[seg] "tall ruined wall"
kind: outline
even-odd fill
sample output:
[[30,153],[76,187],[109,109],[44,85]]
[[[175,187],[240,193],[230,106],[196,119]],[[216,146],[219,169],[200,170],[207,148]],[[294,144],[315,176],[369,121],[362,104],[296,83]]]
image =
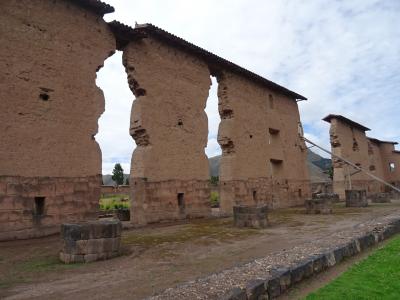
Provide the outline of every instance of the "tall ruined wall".
[[[333,153],[353,162],[374,175],[388,182],[396,184],[400,184],[400,169],[398,168],[390,169],[390,162],[400,167],[400,154],[394,151],[394,142],[380,141],[376,139],[366,137],[364,129],[353,126],[349,122],[341,120],[339,115],[339,118],[332,118],[328,121],[331,123],[330,134],[331,144]],[[385,191],[387,188],[381,183],[373,179],[363,172],[359,172],[354,168],[342,162],[337,159],[333,159],[334,175],[334,192],[339,194],[340,198],[345,199],[345,189],[365,189],[369,195]]]
[[[400,186],[400,153],[395,151],[394,144],[392,143],[381,143],[380,146],[380,151],[382,159],[382,167],[384,175],[387,181],[398,186]],[[391,163],[394,168],[391,168]]]
[[[383,179],[386,177],[383,167],[382,152],[381,154],[380,144],[370,139],[367,140],[368,146],[369,165],[366,165],[364,168],[376,176]],[[371,194],[379,193],[384,191],[384,185],[377,181],[373,180],[369,177],[364,179],[369,182],[367,187],[367,191]]]
[[[15,236],[27,236],[40,235],[46,226],[57,224],[64,220],[74,218],[84,218],[91,211],[95,212],[99,195],[101,179],[101,153],[98,145],[94,138],[98,128],[97,122],[104,109],[104,100],[102,92],[95,84],[96,72],[102,65],[104,61],[115,50],[115,40],[102,17],[67,1],[38,0],[2,1],[0,13],[0,109],[0,233],[16,231]],[[34,216],[37,202],[34,197],[44,198],[44,212],[40,217]],[[64,205],[71,207],[64,211]]]
[[[368,169],[370,165],[370,159],[368,153],[368,142],[364,131],[355,127],[350,126],[346,123],[338,119],[331,119],[331,125],[330,132],[332,152],[337,155],[349,160],[363,168]],[[365,173],[361,172],[355,173],[357,170],[350,166],[336,159],[333,159],[334,175],[333,182],[334,188],[334,192],[338,194],[341,199],[345,199],[345,190],[352,188],[352,189],[365,188],[370,179]],[[349,175],[352,179],[350,184]]]
[[161,42],[154,38],[149,37],[130,43],[124,48],[123,58],[127,73],[130,87],[136,97],[132,107],[130,132],[137,145],[132,157],[130,180],[133,200],[132,211],[133,222],[142,224],[167,219],[176,219],[194,216],[204,216],[210,214],[208,182],[209,177],[208,162],[204,149],[207,144],[207,115],[204,111],[211,83],[209,70],[205,63],[177,48]]
[[232,205],[241,204],[267,203],[273,207],[284,207],[302,203],[305,197],[309,196],[310,191],[306,161],[306,154],[304,142],[299,139],[297,126],[300,120],[297,104],[294,100],[265,88],[237,75],[226,72],[218,76],[218,84],[219,110],[221,117],[218,140],[223,152],[220,165],[221,209],[226,213],[231,213]]

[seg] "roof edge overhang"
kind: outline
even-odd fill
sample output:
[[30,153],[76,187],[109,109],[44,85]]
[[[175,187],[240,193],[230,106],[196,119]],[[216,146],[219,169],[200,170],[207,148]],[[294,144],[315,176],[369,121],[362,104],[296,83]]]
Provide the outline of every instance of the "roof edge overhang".
[[331,114],[328,115],[321,120],[328,122],[329,124],[331,121],[331,119],[336,119],[340,120],[345,123],[351,126],[359,129],[363,131],[368,131],[372,130],[356,122],[341,115]]
[[142,39],[151,36],[156,38],[190,53],[204,60],[209,66],[211,75],[216,76],[226,70],[241,75],[273,90],[289,97],[296,101],[308,100],[307,98],[265,78],[212,53],[183,39],[168,32],[150,23],[138,24],[133,28],[117,21],[113,21],[108,24],[115,35],[117,40],[117,49],[122,50],[129,42]]

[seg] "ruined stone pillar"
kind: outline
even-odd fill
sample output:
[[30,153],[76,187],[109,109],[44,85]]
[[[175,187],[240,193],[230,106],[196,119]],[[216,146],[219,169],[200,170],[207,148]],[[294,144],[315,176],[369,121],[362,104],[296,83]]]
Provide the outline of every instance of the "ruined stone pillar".
[[115,38],[102,18],[103,14],[113,11],[113,7],[97,2],[40,0],[36,1],[20,0],[22,1],[2,1],[0,12],[0,194],[0,240],[6,239],[35,237],[59,231],[59,223],[94,218],[97,213],[101,181],[101,152],[94,137],[98,129],[98,120],[104,109],[104,100],[102,92],[95,84],[96,72],[102,66],[104,61],[115,50]]
[[132,105],[130,133],[137,145],[132,157],[130,181],[132,200],[131,219],[134,224],[142,225],[158,221],[210,216],[211,211],[210,199],[208,161],[204,149],[207,144],[207,117],[204,111],[211,83],[209,70],[206,63],[180,48],[149,35],[145,38],[127,43],[123,50],[123,61],[128,77],[129,85],[136,98]]
[[222,149],[222,155],[220,165],[220,207],[222,214],[232,215],[234,205],[252,205],[267,204],[270,208],[277,207],[284,207],[302,204],[306,198],[310,196],[310,190],[308,174],[306,163],[306,154],[304,142],[299,138],[297,129],[299,120],[299,114],[297,104],[293,97],[286,95],[284,91],[274,90],[265,84],[260,84],[232,72],[219,72],[217,76],[218,83],[219,111],[221,118],[218,135],[218,141]]

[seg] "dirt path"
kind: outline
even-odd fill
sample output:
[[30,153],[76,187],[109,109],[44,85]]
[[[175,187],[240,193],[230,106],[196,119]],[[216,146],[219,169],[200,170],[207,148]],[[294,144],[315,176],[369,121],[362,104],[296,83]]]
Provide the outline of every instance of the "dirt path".
[[125,231],[123,235],[124,255],[111,260],[88,264],[70,265],[63,265],[58,262],[57,257],[59,238],[55,236],[41,239],[0,243],[0,298],[11,299],[124,299],[140,299],[181,283],[191,280],[286,249],[324,237],[339,231],[350,229],[362,222],[387,215],[400,213],[400,201],[389,204],[378,204],[362,209],[347,209],[339,205],[335,208],[335,213],[331,215],[305,215],[301,209],[284,209],[275,211],[270,215],[271,226],[264,230],[237,229],[231,226],[231,219],[201,220],[188,224]]

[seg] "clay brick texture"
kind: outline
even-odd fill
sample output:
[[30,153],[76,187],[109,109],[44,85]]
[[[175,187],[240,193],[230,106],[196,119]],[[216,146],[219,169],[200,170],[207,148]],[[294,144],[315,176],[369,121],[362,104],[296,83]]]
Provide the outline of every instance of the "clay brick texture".
[[[359,124],[354,125],[354,122],[339,115],[332,115],[323,119],[331,123],[330,132],[330,138],[332,153],[351,161],[374,175],[392,184],[396,185],[400,185],[400,155],[393,146],[397,143],[382,141],[367,137],[365,132],[369,129]],[[370,177],[363,172],[359,172],[354,168],[333,157],[334,176],[333,181],[333,188],[335,193],[339,194],[341,199],[345,199],[345,190],[351,189],[360,190],[366,189],[368,197],[389,190],[386,186]]]
[[[78,219],[93,213],[98,202],[101,168],[101,152],[94,137],[98,129],[98,119],[104,110],[104,100],[102,92],[95,84],[96,72],[103,64],[104,60],[115,51],[115,39],[101,16],[70,1],[28,0],[12,1],[2,1],[0,15],[0,121],[1,140],[0,145],[0,200],[8,205],[1,205],[1,215],[7,210],[8,217],[0,217],[0,227],[2,232],[9,230],[16,233],[22,230],[32,235],[40,234],[45,226],[57,226],[64,220],[68,220],[74,216]],[[44,216],[38,219],[33,218],[34,197],[44,197]]]
[[209,190],[208,183],[209,177],[208,162],[204,149],[207,144],[207,115],[204,111],[211,83],[208,66],[200,60],[176,48],[149,37],[136,42],[129,43],[124,49],[123,59],[127,74],[130,87],[136,98],[132,107],[130,132],[137,145],[132,157],[130,179],[133,201],[131,216],[134,223],[141,223],[154,222],[165,219],[178,219],[193,216],[208,216],[211,211],[209,199]]
[[218,140],[223,152],[220,167],[221,210],[225,213],[231,214],[233,205],[251,205],[263,203],[271,207],[285,207],[303,204],[305,199],[310,196],[309,176],[306,166],[306,157],[305,144],[298,136],[299,111],[295,100],[237,75],[226,72],[218,77],[218,84],[219,110],[221,117]]

